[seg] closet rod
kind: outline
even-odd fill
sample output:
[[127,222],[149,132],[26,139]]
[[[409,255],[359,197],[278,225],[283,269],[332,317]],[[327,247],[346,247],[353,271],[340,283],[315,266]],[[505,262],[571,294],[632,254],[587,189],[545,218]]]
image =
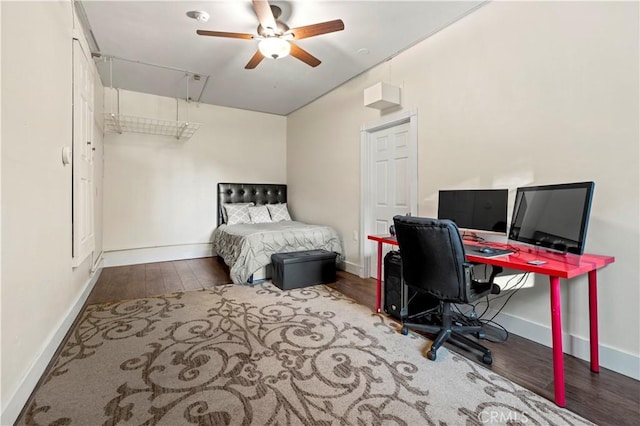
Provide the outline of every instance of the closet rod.
[[92,52],[92,57],[110,59],[120,60],[137,64],[151,66],[164,69],[185,73],[193,76],[197,75],[202,77],[203,76],[209,77],[208,75],[178,68],[158,64],[150,63],[142,61],[129,59],[112,55]]

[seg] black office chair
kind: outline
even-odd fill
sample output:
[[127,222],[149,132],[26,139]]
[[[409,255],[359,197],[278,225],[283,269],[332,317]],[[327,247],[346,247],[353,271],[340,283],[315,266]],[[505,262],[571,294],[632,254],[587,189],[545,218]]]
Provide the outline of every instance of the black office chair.
[[499,267],[493,267],[489,279],[484,282],[474,280],[471,273],[472,265],[466,261],[464,247],[457,226],[452,221],[408,216],[395,216],[393,219],[401,256],[403,278],[408,286],[426,292],[440,301],[439,313],[435,315],[431,314],[432,323],[409,322],[418,318],[422,314],[412,315],[402,321],[402,334],[407,334],[409,329],[438,334],[426,356],[431,360],[435,360],[437,349],[450,338],[457,342],[482,352],[482,361],[489,366],[492,362],[491,350],[466,337],[462,333],[481,333],[481,324],[466,325],[452,317],[451,304],[472,302],[491,293],[498,293],[500,289],[493,282],[496,275],[503,270]]

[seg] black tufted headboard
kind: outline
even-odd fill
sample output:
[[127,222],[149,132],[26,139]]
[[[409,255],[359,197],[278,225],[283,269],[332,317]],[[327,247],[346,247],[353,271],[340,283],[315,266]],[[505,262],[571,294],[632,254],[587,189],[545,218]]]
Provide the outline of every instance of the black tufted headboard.
[[283,203],[287,202],[287,186],[283,184],[262,184],[240,183],[218,183],[217,187],[218,193],[217,201],[218,205],[217,212],[217,222],[218,226],[224,223],[222,211],[223,204],[228,203],[242,203],[253,202],[257,205]]

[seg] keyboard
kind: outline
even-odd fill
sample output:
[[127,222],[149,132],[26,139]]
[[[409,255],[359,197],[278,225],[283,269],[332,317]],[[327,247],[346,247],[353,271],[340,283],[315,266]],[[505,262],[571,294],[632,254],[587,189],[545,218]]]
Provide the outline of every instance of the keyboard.
[[[474,256],[488,258],[490,258],[508,255],[515,253],[512,250],[495,248],[482,245],[478,245],[464,244],[465,252]],[[486,253],[481,250],[487,248],[491,250],[490,252]]]

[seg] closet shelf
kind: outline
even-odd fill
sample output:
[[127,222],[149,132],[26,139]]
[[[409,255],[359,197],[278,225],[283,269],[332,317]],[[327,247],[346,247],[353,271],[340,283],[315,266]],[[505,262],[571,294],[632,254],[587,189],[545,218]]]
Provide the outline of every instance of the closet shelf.
[[150,134],[174,137],[179,140],[187,140],[191,138],[196,131],[200,128],[201,124],[197,123],[182,121],[163,120],[150,118],[139,117],[110,113],[105,113],[105,131],[114,132],[121,134],[125,132],[130,133],[135,133]]

